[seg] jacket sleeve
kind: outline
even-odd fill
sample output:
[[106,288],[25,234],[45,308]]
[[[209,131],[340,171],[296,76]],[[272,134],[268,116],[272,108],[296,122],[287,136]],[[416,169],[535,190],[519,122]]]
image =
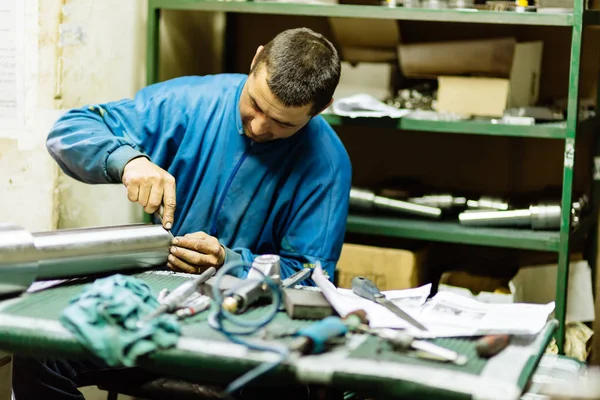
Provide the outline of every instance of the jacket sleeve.
[[[279,250],[282,280],[286,278],[305,267],[314,268],[319,261],[326,276],[333,281],[336,264],[339,259],[344,239],[348,210],[349,196],[351,181],[351,165],[347,158],[342,157],[337,165],[329,170],[328,174],[321,172],[317,175],[312,174],[310,179],[302,180],[308,184],[295,194],[290,215],[281,227],[283,232]],[[246,248],[226,249],[226,262],[240,260],[251,263],[256,255]],[[243,279],[247,274],[248,268],[239,268],[232,274]],[[314,281],[308,280],[304,284],[314,286]]]
[[187,123],[187,114],[182,107],[177,107],[178,99],[182,97],[186,89],[184,80],[175,80],[149,86],[139,91],[133,99],[128,99],[97,105],[91,105],[68,111],[56,121],[49,134],[46,143],[49,153],[67,175],[86,183],[96,184],[105,183],[120,183],[123,169],[130,160],[144,155],[163,168],[166,161],[165,150],[180,131],[184,131]]

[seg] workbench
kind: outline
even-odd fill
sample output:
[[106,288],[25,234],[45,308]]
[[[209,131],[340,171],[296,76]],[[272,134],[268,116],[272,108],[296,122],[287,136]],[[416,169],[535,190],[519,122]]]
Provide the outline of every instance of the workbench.
[[[504,351],[487,361],[477,356],[473,341],[458,339],[437,339],[436,343],[452,348],[468,356],[469,360],[465,367],[414,358],[392,351],[372,336],[354,335],[327,352],[319,355],[289,358],[285,363],[258,380],[256,384],[267,382],[270,387],[288,384],[312,384],[382,398],[390,396],[398,398],[475,399],[518,399],[525,388],[557,326],[556,321],[550,321],[539,335],[532,337],[515,337]],[[80,281],[0,301],[0,349],[16,354],[75,359],[90,358],[90,353],[60,323],[58,318],[70,299],[82,291],[85,281]],[[226,384],[260,363],[276,360],[278,356],[272,353],[252,351],[231,342],[207,325],[208,310],[182,322],[182,336],[175,348],[158,351],[139,361],[140,368],[196,382],[198,377],[216,384]],[[155,294],[165,287],[171,289],[182,283],[189,276],[165,271],[148,271],[133,275],[148,284]],[[291,320],[285,312],[280,312],[266,328],[275,332],[305,326],[312,321]],[[266,313],[267,306],[251,309],[247,316],[254,319]]]

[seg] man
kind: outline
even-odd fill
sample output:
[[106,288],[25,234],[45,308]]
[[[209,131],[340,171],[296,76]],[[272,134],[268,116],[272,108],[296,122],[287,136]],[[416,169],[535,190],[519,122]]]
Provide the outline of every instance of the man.
[[[342,247],[346,223],[351,176],[351,165],[346,151],[333,130],[318,114],[330,105],[340,74],[340,61],[334,46],[322,36],[306,28],[283,31],[266,45],[258,48],[248,75],[234,74],[179,78],[150,86],[140,91],[134,98],[70,111],[57,121],[48,137],[47,148],[65,173],[76,179],[93,184],[122,182],[126,186],[129,200],[141,204],[150,215],[164,205],[162,224],[175,235],[167,266],[174,271],[198,273],[210,266],[218,268],[226,262],[243,260],[250,263],[257,254],[280,254],[283,279],[304,267],[313,267],[318,260],[331,278]],[[14,386],[17,397],[82,399],[75,385],[78,367],[60,362],[43,364],[29,359],[16,359]],[[248,267],[233,272],[239,277],[245,277]]]

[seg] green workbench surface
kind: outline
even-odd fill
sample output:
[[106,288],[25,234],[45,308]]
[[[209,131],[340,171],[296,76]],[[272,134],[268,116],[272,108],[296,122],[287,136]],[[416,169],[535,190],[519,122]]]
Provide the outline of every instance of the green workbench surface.
[[[304,357],[293,356],[285,363],[258,381],[276,386],[291,383],[326,385],[379,397],[455,399],[515,399],[519,398],[544,351],[556,327],[556,323],[552,320],[537,337],[516,337],[504,351],[489,361],[477,357],[472,341],[459,339],[437,339],[437,343],[454,349],[469,356],[469,362],[463,367],[418,359],[394,352],[373,337],[354,335],[341,345],[324,354]],[[0,349],[15,353],[39,356],[69,358],[86,358],[90,355],[58,321],[58,317],[70,299],[82,290],[83,283],[75,283],[49,289],[0,302]],[[208,311],[184,321],[183,334],[175,348],[160,351],[140,360],[140,366],[149,370],[189,380],[218,383],[227,383],[262,362],[276,360],[278,356],[272,353],[252,351],[231,342],[210,328],[206,322]],[[134,275],[147,283],[156,294],[164,287],[174,288],[188,276],[164,271],[149,271]],[[311,321],[291,320],[282,311],[266,329],[276,332],[307,325]],[[247,318],[257,318],[265,313],[265,308],[257,308],[247,313]]]

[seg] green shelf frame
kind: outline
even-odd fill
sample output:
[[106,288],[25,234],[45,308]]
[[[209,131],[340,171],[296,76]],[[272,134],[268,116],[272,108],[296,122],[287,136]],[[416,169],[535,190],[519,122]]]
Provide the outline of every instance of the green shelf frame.
[[[403,118],[399,120],[385,119],[353,119],[330,115],[323,115],[332,126],[359,125],[413,131],[525,137],[564,140],[564,153],[561,226],[559,231],[533,231],[525,229],[479,228],[461,226],[456,223],[349,215],[347,229],[350,232],[384,235],[424,240],[546,251],[558,253],[558,266],[556,296],[556,318],[559,322],[556,338],[560,354],[564,353],[565,324],[570,250],[571,244],[592,230],[594,238],[589,258],[595,275],[595,238],[598,229],[596,212],[572,233],[570,211],[573,192],[573,172],[576,136],[592,132],[597,135],[600,124],[600,116],[579,122],[579,83],[581,71],[581,52],[585,25],[600,25],[600,11],[584,10],[583,0],[575,0],[573,13],[557,14],[481,11],[417,9],[377,6],[297,4],[290,3],[242,1],[188,0],[148,0],[147,47],[147,84],[158,82],[159,38],[159,25],[161,10],[177,10],[236,13],[291,15],[322,17],[366,18],[437,22],[451,22],[481,24],[498,24],[571,27],[571,42],[567,118],[566,122],[560,123],[523,126],[474,121],[461,121],[455,122],[422,120]],[[600,180],[592,183],[592,203],[595,210],[600,193]],[[600,142],[596,141],[596,155],[600,155]]]
[[388,217],[377,217],[357,215],[349,215],[347,222],[347,231],[353,233],[380,235],[420,240],[488,246],[522,249],[543,251],[558,252],[560,241],[560,231],[537,231],[526,229],[491,228],[483,227],[469,227],[461,225],[457,222],[426,220],[417,220]]
[[[150,0],[151,7],[156,8],[174,10],[195,10],[204,11],[267,14],[330,17],[365,18],[403,20],[442,22],[529,25],[554,26],[574,26],[577,20],[573,13],[553,14],[523,12],[501,12],[477,10],[411,8],[357,5],[298,4],[263,1],[225,1],[203,0]],[[586,11],[585,23],[590,24],[598,24],[598,13],[594,11]]]
[[[538,124],[528,126],[486,122],[475,120],[451,121],[440,121],[420,119],[413,119],[407,116],[399,119],[385,118],[355,118],[345,117],[333,114],[322,114],[323,118],[332,126],[357,126],[379,128],[389,128],[408,131],[435,132],[466,134],[540,138],[547,139],[564,139],[568,138],[566,122]],[[589,132],[600,127],[600,118],[594,117],[580,121],[578,132]]]

